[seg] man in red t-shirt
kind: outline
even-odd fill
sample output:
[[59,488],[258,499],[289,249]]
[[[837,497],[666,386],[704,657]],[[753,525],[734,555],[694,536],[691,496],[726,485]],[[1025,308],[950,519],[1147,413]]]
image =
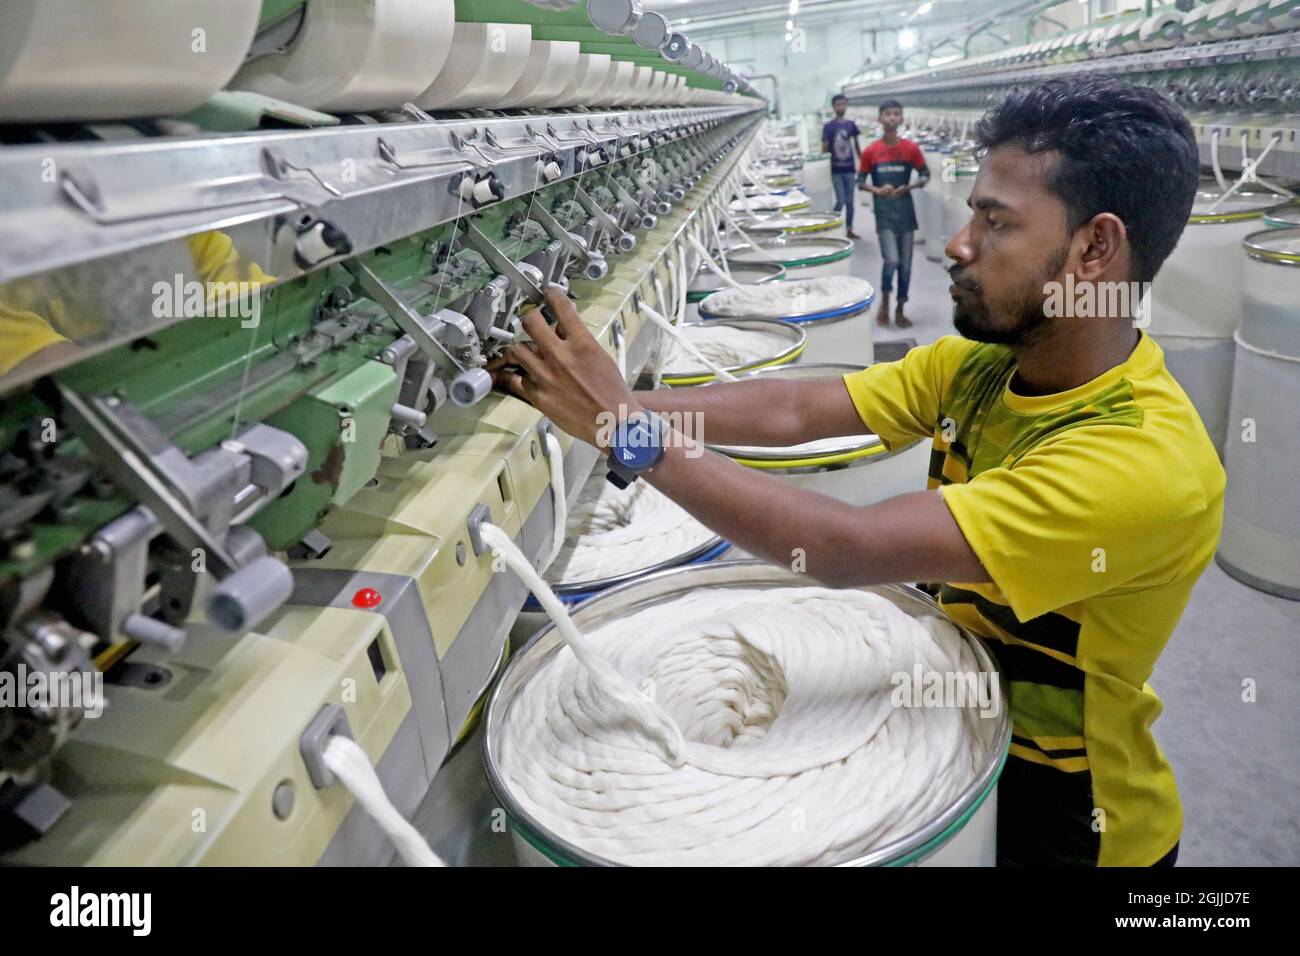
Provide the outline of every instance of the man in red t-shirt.
[[[898,274],[898,298],[895,316],[896,327],[907,328],[913,324],[904,314],[910,280],[913,238],[917,223],[910,191],[925,186],[929,179],[929,173],[921,149],[914,141],[900,137],[898,132],[903,120],[903,108],[897,100],[883,100],[879,108],[879,121],[883,130],[882,138],[871,143],[862,151],[859,178],[861,188],[875,196],[876,229],[883,261],[877,322],[882,326],[889,326],[889,310],[894,272]],[[911,180],[913,169],[919,173],[916,182]]]

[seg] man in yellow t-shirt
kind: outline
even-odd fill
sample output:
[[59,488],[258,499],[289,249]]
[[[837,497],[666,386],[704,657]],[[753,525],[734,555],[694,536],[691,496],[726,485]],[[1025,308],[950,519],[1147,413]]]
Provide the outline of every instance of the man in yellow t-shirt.
[[937,598],[953,618],[989,640],[1009,681],[1013,739],[998,795],[998,861],[1010,865],[1151,865],[1173,863],[1183,823],[1174,777],[1150,730],[1162,707],[1147,681],[1218,541],[1225,480],[1197,412],[1166,369],[1160,347],[1137,327],[1137,299],[1099,293],[1151,280],[1178,240],[1196,194],[1199,158],[1187,119],[1154,92],[1106,79],[1052,80],[1010,96],[983,117],[976,134],[987,151],[971,196],[972,219],[949,243],[956,336],[913,350],[901,361],[823,380],[760,379],[693,389],[632,393],[562,295],[551,295],[556,330],[535,313],[524,320],[534,344],[515,346],[494,366],[499,386],[533,403],[561,428],[592,443],[610,443],[596,424],[609,414],[700,413],[704,439],[712,443],[784,446],[872,429],[892,448],[921,438],[932,441],[928,488],[864,508],[836,501],[711,454],[696,457],[678,440],[651,461],[645,478],[722,536],[754,554],[785,564],[802,548],[811,577],[842,587],[904,581],[941,582]]

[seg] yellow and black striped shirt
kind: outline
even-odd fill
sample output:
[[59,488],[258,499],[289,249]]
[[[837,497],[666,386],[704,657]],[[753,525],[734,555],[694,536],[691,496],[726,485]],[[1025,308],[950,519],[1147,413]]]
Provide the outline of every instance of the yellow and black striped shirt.
[[846,384],[864,423],[891,446],[933,436],[929,486],[939,489],[967,540],[995,583],[943,584],[938,600],[953,619],[990,640],[1009,682],[1013,732],[1010,758],[999,788],[999,860],[1008,864],[1151,865],[1173,848],[1181,834],[1181,809],[1172,772],[1149,729],[1163,707],[1147,681],[1181,615],[1195,582],[1216,551],[1226,478],[1205,429],[1185,393],[1168,372],[1159,346],[1144,334],[1128,359],[1087,384],[1063,393],[1026,398],[1010,389],[1016,363],[1010,349],[949,337],[910,351],[904,359],[846,375]]

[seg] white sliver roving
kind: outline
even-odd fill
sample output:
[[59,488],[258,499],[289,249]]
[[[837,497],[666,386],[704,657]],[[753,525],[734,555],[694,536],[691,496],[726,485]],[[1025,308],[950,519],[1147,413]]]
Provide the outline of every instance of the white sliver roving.
[[787,315],[813,314],[838,309],[870,299],[873,291],[872,285],[865,280],[849,276],[824,276],[808,279],[798,279],[736,289],[723,289],[712,294],[701,304],[701,309],[712,315],[727,317],[779,317]]
[[598,468],[581,492],[568,517],[565,543],[547,571],[546,579],[554,585],[598,580],[648,568],[686,553],[713,539],[715,535],[683,509],[644,480],[634,482],[625,489],[619,489],[605,478],[604,469]]
[[[511,791],[530,815],[556,835],[600,857],[633,865],[811,865],[844,862],[914,831],[944,811],[976,777],[991,747],[991,724],[970,707],[895,707],[893,674],[921,672],[969,673],[979,670],[972,650],[953,626],[941,618],[912,618],[880,595],[862,591],[803,588],[703,588],[637,611],[577,637],[584,660],[593,655],[602,662],[595,670],[579,662],[570,646],[563,647],[521,686],[501,727],[500,765]],[[627,688],[639,687],[659,721],[628,710]],[[682,749],[665,749],[665,719],[681,729]],[[607,689],[605,674],[618,675]]]
[[[723,368],[736,368],[770,359],[787,350],[791,344],[789,336],[767,330],[740,328],[724,325],[715,326],[692,324],[683,326],[679,329],[704,356]],[[680,343],[670,341],[663,344],[667,351],[663,365],[664,371],[677,374],[709,371]]]

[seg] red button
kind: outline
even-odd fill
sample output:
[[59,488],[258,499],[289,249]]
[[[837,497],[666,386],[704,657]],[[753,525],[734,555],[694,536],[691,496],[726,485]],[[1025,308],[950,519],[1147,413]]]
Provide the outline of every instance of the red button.
[[362,588],[355,593],[352,599],[352,604],[356,607],[366,609],[374,608],[382,602],[382,595],[376,590],[372,588]]

